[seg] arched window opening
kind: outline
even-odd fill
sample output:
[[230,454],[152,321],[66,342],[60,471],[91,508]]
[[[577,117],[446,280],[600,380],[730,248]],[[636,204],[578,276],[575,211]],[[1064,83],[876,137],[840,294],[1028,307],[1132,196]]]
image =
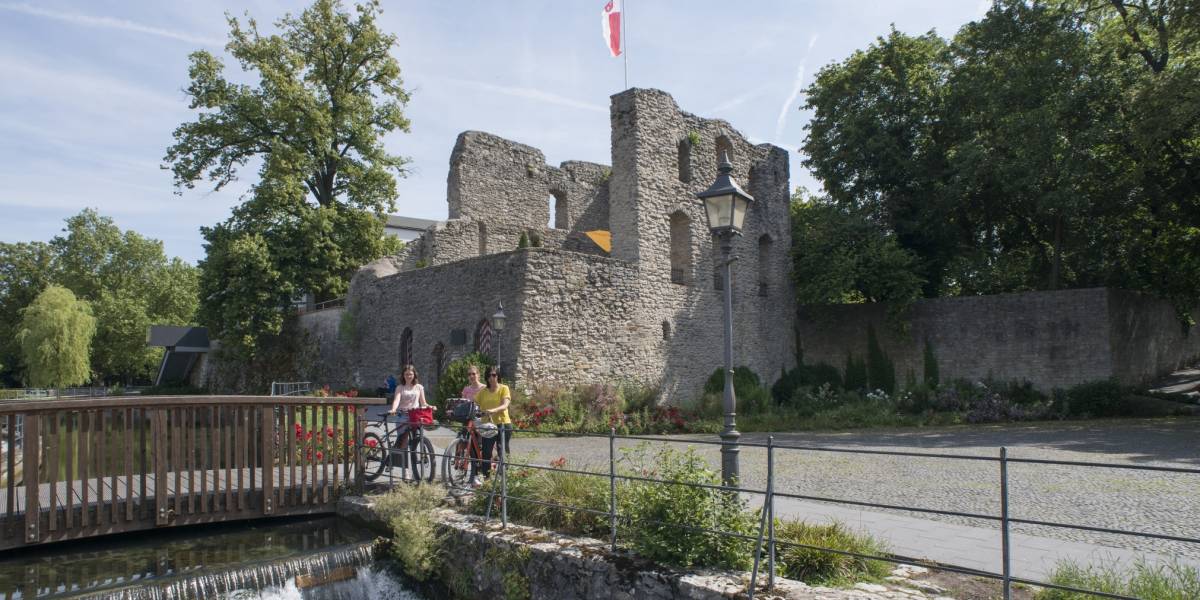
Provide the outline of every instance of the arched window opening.
[[716,160],[719,165],[723,156],[727,156],[731,163],[735,160],[732,142],[726,135],[720,135],[716,141]]
[[400,345],[399,360],[401,368],[406,365],[413,364],[413,334],[411,328],[405,328],[402,333]]
[[475,330],[474,341],[474,351],[479,353],[490,354],[492,346],[492,329],[489,320],[485,318],[479,321]]
[[663,320],[661,324],[662,330],[662,337],[664,341],[670,339],[672,331],[671,325],[668,320]]
[[552,191],[548,200],[549,206],[549,219],[547,227],[554,229],[569,229],[569,212],[566,194],[560,191]]
[[692,270],[692,244],[690,227],[691,219],[682,211],[677,211],[670,216],[670,252],[671,282],[678,284],[689,284]]
[[681,182],[686,183],[690,183],[692,179],[691,164],[691,157],[692,143],[687,137],[679,141],[678,148],[678,177]]
[[478,226],[479,256],[483,256],[487,254],[487,228],[485,223],[480,222]]
[[446,365],[446,360],[445,345],[439,341],[434,347],[432,353],[432,359],[433,371],[430,378],[428,389],[432,390],[436,390],[440,381],[442,373]]
[[758,293],[761,297],[769,295],[770,287],[770,283],[772,279],[771,266],[771,251],[772,241],[769,235],[764,235],[759,238],[758,247]]

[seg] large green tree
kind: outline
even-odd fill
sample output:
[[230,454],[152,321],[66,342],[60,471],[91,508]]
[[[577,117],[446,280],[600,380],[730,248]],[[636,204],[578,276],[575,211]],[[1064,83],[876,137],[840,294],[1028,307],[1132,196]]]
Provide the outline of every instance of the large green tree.
[[[227,19],[231,30],[227,50],[255,83],[242,85],[226,78],[221,60],[205,51],[192,53],[187,92],[198,118],[177,128],[165,158],[179,187],[192,187],[205,178],[218,190],[238,177],[239,169],[255,159],[260,165],[252,191],[227,222],[202,230],[212,254],[200,266],[209,282],[268,270],[281,285],[265,291],[260,281],[229,281],[225,293],[207,293],[200,299],[207,319],[239,312],[234,307],[261,302],[278,309],[286,305],[293,293],[310,293],[320,300],[344,294],[355,268],[396,248],[382,230],[387,212],[394,209],[395,178],[405,174],[406,158],[387,152],[383,136],[398,130],[408,132],[409,122],[402,111],[410,96],[402,86],[399,63],[389,53],[396,39],[377,28],[378,2],[368,2],[348,11],[336,0],[318,0],[298,17],[289,15],[277,22],[277,34],[263,34],[254,20]],[[281,320],[258,315],[238,324],[206,322],[232,348],[252,354],[260,337],[278,332]]]
[[20,329],[16,337],[20,344],[29,382],[32,386],[58,388],[83,384],[91,379],[89,355],[97,323],[87,302],[77,299],[69,289],[56,285],[49,285],[23,310]]
[[808,91],[808,105],[815,113],[803,151],[831,201],[878,224],[878,236],[891,239],[915,256],[928,296],[1108,285],[1150,292],[1171,299],[1183,313],[1200,299],[1200,85],[1200,9],[1195,0],[996,0],[984,18],[966,25],[948,43],[934,34],[912,37],[894,31],[843,61],[824,67]]
[[[177,258],[168,261],[160,241],[146,238],[133,231],[122,231],[112,220],[91,209],[86,210],[67,219],[64,231],[49,242],[0,244],[0,325],[7,331],[17,331],[21,318],[21,312],[48,285],[55,284],[69,289],[80,300],[88,303],[97,323],[91,362],[92,374],[101,382],[121,382],[144,381],[151,377],[162,350],[146,347],[146,332],[152,324],[189,324],[195,321],[198,269]],[[23,381],[19,346],[12,335],[0,341],[3,384],[16,385]]]

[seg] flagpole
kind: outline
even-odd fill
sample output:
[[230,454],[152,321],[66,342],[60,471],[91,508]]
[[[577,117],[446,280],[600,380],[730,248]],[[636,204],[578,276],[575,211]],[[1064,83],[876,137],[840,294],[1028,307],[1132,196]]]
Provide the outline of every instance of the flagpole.
[[622,5],[621,24],[622,47],[624,63],[624,79],[625,89],[629,90],[628,77],[628,56],[627,33],[627,27],[628,23],[627,12],[628,0],[625,0]]

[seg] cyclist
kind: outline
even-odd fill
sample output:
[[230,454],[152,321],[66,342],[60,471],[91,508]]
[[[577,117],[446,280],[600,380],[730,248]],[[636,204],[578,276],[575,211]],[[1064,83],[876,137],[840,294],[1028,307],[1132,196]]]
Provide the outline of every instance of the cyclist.
[[[389,415],[395,415],[400,411],[407,411],[419,408],[436,408],[427,403],[423,387],[420,382],[414,365],[408,364],[403,366],[400,385],[398,385]],[[397,448],[402,440],[403,436],[408,430],[404,427],[398,427],[397,432]]]
[[[504,438],[503,448],[508,450],[512,432],[512,422],[510,418],[508,409],[511,401],[511,393],[507,385],[502,384],[498,367],[494,366],[488,366],[485,372],[486,386],[476,392],[475,400],[481,409],[490,419],[491,423],[496,424]],[[490,475],[491,457],[499,436],[483,438],[482,445],[482,463],[480,470],[485,478]]]
[[[479,368],[473,364],[469,364],[467,370],[468,384],[462,388],[460,393],[462,398],[472,401],[476,400],[477,393],[485,387],[480,381],[479,372]],[[477,487],[481,484],[477,472],[478,468],[476,460],[471,460],[471,474],[468,485],[472,487]],[[470,455],[475,456],[474,451]]]

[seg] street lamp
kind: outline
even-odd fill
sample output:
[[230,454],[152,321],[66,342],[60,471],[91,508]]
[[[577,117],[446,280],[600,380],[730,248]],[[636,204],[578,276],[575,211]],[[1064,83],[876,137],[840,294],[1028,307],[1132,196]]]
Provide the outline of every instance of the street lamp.
[[492,316],[492,321],[493,327],[497,334],[497,349],[496,353],[497,359],[497,368],[503,370],[500,366],[501,356],[500,352],[501,348],[501,334],[506,325],[506,316],[503,310],[502,301],[498,301],[498,310]]
[[723,402],[724,426],[720,434],[722,441],[722,481],[725,486],[735,486],[739,477],[738,445],[740,437],[735,425],[735,413],[736,401],[733,383],[733,335],[732,302],[731,258],[733,237],[740,236],[747,208],[754,199],[742,189],[730,175],[733,168],[726,153],[722,153],[718,177],[708,189],[695,195],[703,202],[709,230],[721,243],[724,289],[725,369]]

